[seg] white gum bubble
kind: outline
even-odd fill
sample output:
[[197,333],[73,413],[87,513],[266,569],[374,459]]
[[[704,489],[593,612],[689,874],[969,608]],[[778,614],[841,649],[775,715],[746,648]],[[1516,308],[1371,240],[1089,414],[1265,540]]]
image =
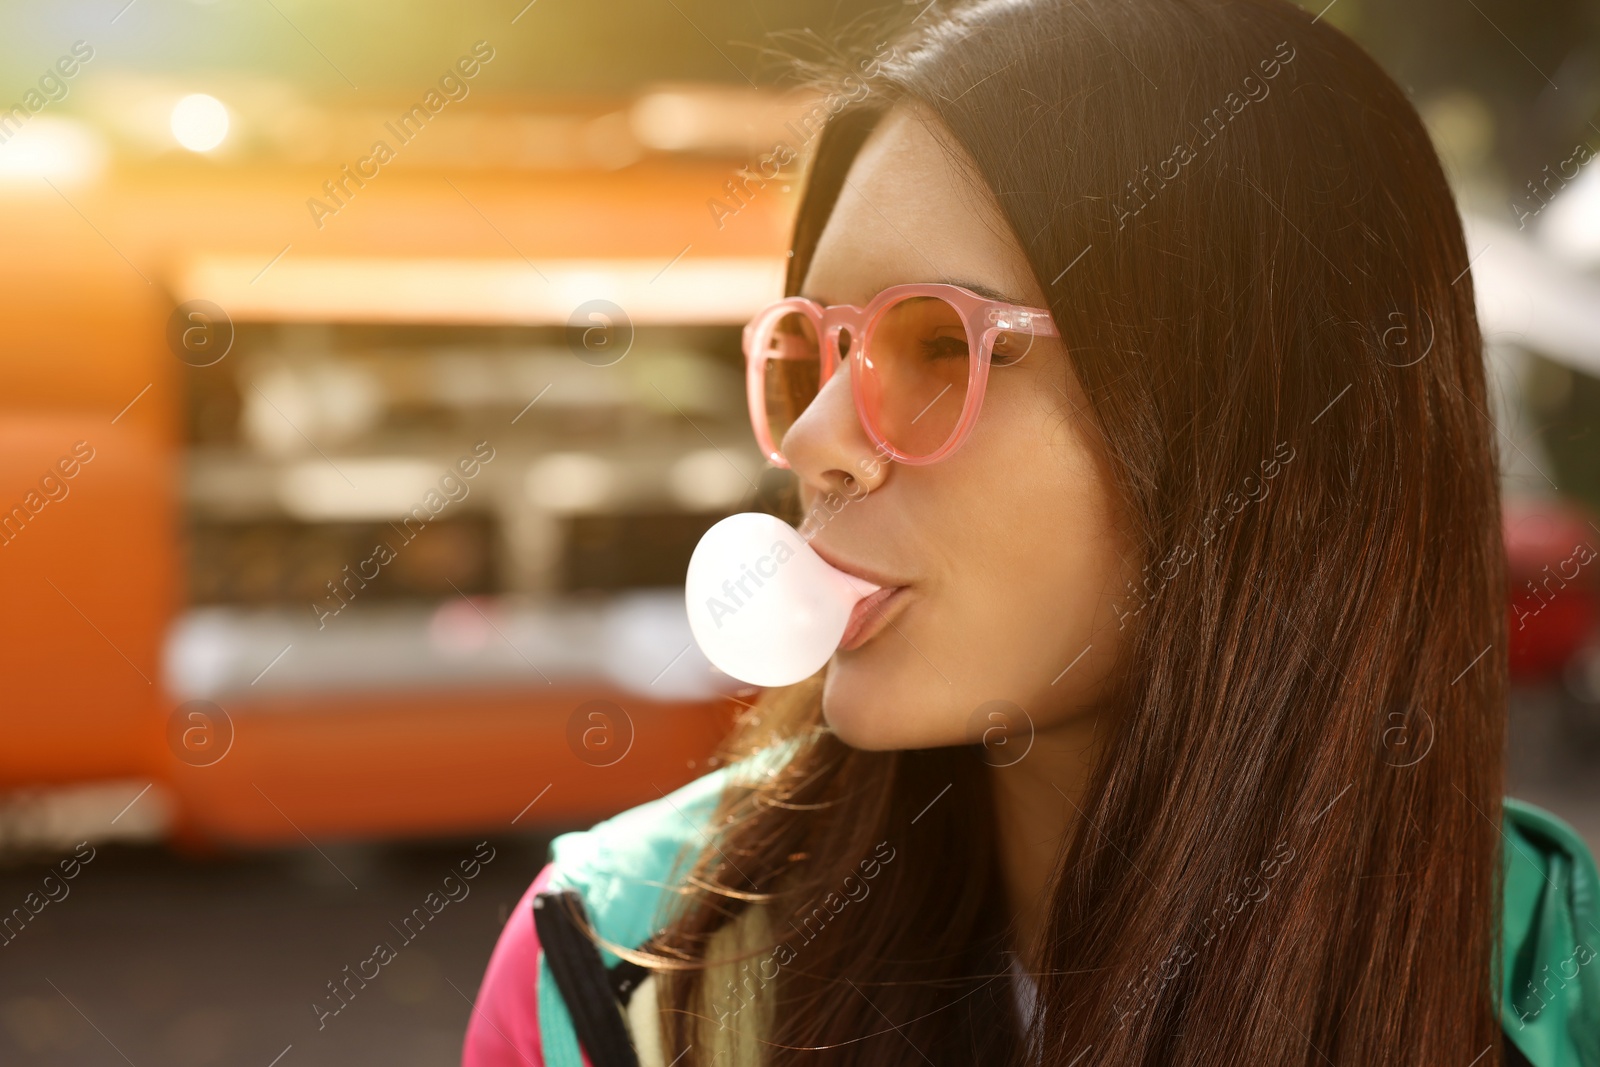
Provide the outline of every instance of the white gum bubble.
[[692,554],[685,583],[686,602],[692,635],[707,659],[720,670],[739,681],[765,687],[789,685],[805,679],[821,668],[839,645],[855,603],[881,587],[842,572],[825,562],[790,525],[770,514],[742,513],[724,518],[707,531]]

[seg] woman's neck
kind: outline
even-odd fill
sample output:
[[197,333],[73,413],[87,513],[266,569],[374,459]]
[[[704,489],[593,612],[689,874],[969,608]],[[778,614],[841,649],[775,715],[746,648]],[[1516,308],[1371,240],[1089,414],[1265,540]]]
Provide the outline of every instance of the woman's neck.
[[1012,944],[1027,971],[1036,972],[1042,964],[1035,955],[1047,914],[1049,886],[1059,854],[1078,821],[1094,751],[1096,716],[1083,714],[1049,731],[1038,731],[1026,755],[1009,766],[990,766],[989,771],[995,816],[998,859],[1013,920]]

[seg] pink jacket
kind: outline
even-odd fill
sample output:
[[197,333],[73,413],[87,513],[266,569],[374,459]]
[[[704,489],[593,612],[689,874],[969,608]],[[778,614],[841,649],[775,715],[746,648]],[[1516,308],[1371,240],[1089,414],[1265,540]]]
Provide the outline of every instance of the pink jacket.
[[462,1062],[463,1067],[544,1067],[537,1013],[531,1007],[536,1004],[540,948],[532,917],[532,899],[549,882],[554,867],[546,865],[515,907],[500,936],[484,974],[465,1037]]

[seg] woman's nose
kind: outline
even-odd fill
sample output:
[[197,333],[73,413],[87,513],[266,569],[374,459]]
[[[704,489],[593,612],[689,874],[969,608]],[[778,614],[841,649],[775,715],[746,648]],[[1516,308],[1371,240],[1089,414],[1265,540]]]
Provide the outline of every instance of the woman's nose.
[[823,494],[835,491],[855,498],[879,488],[887,477],[890,460],[874,446],[859,421],[853,398],[848,361],[841,361],[837,370],[787,431],[779,447],[804,488]]

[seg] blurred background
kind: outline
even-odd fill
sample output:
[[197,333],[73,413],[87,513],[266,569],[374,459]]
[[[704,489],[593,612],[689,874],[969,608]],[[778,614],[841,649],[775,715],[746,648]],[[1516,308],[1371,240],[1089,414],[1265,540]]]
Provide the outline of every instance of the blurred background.
[[[448,1064],[456,1061],[473,994],[501,925],[540,865],[549,836],[659,795],[699,774],[748,692],[713,670],[690,641],[680,590],[687,555],[708,525],[782,488],[751,440],[743,402],[738,326],[778,291],[804,158],[771,166],[774,145],[807,146],[800,120],[820,99],[788,78],[785,56],[815,56],[846,36],[868,54],[858,6],[829,0],[378,3],[373,0],[26,0],[0,16],[0,370],[0,725],[0,1063]],[[1600,670],[1595,553],[1600,550],[1600,154],[1600,6],[1575,0],[1316,0],[1305,5],[1361,41],[1407,89],[1432,131],[1460,197],[1495,387],[1512,561],[1512,791],[1563,814],[1600,850]],[[463,861],[489,854],[477,878],[355,1000],[335,1002],[329,988]],[[922,2],[873,8],[874,34],[922,15]],[[1386,739],[1396,761],[1426,758],[1426,732]],[[1428,337],[1393,338],[1421,359]]]

